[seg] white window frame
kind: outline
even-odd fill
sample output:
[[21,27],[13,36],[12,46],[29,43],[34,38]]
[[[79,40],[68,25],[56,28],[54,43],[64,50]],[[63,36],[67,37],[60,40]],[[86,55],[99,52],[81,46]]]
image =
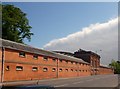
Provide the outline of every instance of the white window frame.
[[62,72],[64,70],[61,68],[60,67],[59,72]]
[[34,54],[33,57],[33,59],[38,59],[38,55],[36,54]]
[[32,67],[32,71],[38,71],[38,67]]
[[[21,52],[19,52],[19,57],[26,57],[26,56],[25,52]],[[23,53],[25,54],[23,55],[22,53]]]
[[45,67],[44,69],[43,67],[43,72],[47,72],[48,70],[49,69]]
[[48,61],[48,57],[47,56],[43,56],[43,60],[46,61]]
[[23,66],[16,66],[16,71],[23,71]]
[[56,68],[52,68],[52,72],[55,72],[56,70]]

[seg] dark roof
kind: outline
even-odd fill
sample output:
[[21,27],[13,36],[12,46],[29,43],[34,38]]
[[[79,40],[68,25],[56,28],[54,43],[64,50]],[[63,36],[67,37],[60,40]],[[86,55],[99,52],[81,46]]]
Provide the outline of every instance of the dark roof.
[[74,52],[74,54],[77,53],[83,54],[87,54],[94,55],[100,58],[100,54],[99,56],[98,54],[91,51],[87,51],[80,49],[78,51]]
[[13,42],[14,41],[5,40],[0,38],[0,42],[2,42],[2,45],[0,45],[1,46],[5,48],[7,48],[17,50],[28,52],[36,54],[43,55],[56,58],[67,60],[78,62],[81,62],[83,63],[90,64],[86,62],[81,59],[73,57],[68,56],[61,54],[49,51],[41,49],[36,48],[31,46],[19,43]]
[[100,68],[102,68],[113,69],[109,67],[104,65],[100,65]]
[[60,51],[52,51],[54,52],[62,54],[69,56],[74,56],[74,54],[70,52]]

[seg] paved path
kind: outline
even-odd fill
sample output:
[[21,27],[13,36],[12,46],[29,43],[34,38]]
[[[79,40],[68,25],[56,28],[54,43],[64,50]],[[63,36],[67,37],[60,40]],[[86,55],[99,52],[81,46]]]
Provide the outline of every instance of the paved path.
[[94,76],[82,77],[74,78],[62,79],[48,80],[39,81],[39,85],[48,85],[56,87],[83,87],[81,88],[86,87],[91,87],[91,89],[94,87],[98,87],[96,88],[101,87],[105,87],[105,88],[109,87],[107,88],[113,87],[111,88],[118,86],[118,75],[98,75]]
[[[31,83],[36,84],[36,83],[42,86],[52,86],[56,88],[60,88],[61,89],[62,86],[64,89],[72,87],[70,88],[75,89],[75,88],[80,89],[120,89],[120,88],[114,88],[118,86],[118,75],[96,75],[94,76],[81,77],[71,78],[67,78],[53,79],[41,80],[37,81],[39,80],[30,81],[24,82],[26,81],[16,82],[13,84],[17,84],[16,85],[20,83],[27,84]],[[13,82],[11,82],[12,85]]]

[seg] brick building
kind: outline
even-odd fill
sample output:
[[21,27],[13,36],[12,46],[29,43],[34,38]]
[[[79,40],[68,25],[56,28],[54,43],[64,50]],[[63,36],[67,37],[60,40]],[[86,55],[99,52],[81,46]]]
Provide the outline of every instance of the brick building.
[[73,56],[74,57],[79,58],[90,64],[89,67],[90,65],[90,74],[93,75],[106,74],[110,74],[114,72],[114,70],[110,68],[100,65],[100,56],[97,54],[91,51],[87,51],[80,49],[79,50],[73,53],[60,51],[54,51],[54,52],[62,54],[69,56]]
[[[73,77],[86,76],[90,76],[91,74],[91,68],[92,68],[90,63],[83,60],[83,59],[72,56],[65,55],[54,52],[52,52],[36,48],[26,45],[10,41],[6,40],[0,39],[1,42],[2,40],[2,43],[0,51],[0,82],[16,81],[23,80],[35,80],[51,78],[60,78]],[[106,67],[106,74],[110,74],[114,72],[112,71],[107,72],[108,70]],[[102,69],[104,69],[105,68],[101,68],[101,75],[102,73]],[[109,70],[111,70],[110,68]]]
[[89,63],[90,63],[91,69],[91,75],[95,75],[99,74],[100,60],[100,56],[97,54],[91,51],[87,51],[80,49],[78,51],[74,52],[74,56],[78,58],[80,58]]
[[109,74],[114,72],[115,71],[110,68],[100,65],[99,72],[100,75]]

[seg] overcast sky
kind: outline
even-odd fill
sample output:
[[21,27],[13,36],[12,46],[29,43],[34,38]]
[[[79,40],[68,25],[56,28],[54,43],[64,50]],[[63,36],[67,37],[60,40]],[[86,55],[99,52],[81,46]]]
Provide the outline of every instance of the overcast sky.
[[54,50],[58,50],[74,52],[80,48],[91,51],[96,52],[101,55],[101,63],[105,65],[107,65],[111,62],[112,58],[117,60],[118,54],[117,49],[118,51],[118,34],[117,23],[118,7],[118,3],[116,2],[80,2],[76,3],[64,2],[56,3],[58,2],[8,2],[2,4],[10,4],[15,5],[15,6],[20,8],[21,10],[27,14],[27,17],[31,26],[32,26],[31,32],[33,32],[35,36],[32,36],[32,38],[31,42],[29,42],[25,40],[25,43],[31,45],[31,46],[53,51]]

